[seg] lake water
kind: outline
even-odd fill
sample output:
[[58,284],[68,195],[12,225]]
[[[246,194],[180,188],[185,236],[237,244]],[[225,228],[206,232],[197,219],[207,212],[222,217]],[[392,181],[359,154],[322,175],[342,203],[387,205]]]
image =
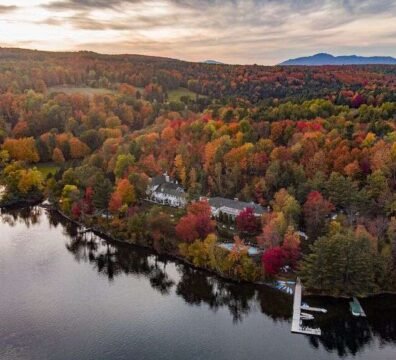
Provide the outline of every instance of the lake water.
[[305,299],[309,304],[328,308],[328,314],[316,316],[316,325],[321,327],[323,335],[319,338],[290,334],[292,297],[268,288],[227,283],[207,274],[130,246],[110,244],[97,237],[87,235],[83,238],[76,235],[76,227],[43,209],[35,208],[3,213],[0,218],[0,359],[64,360],[161,359],[261,359],[282,360],[361,359],[384,360],[396,359],[396,297],[384,296],[368,299],[361,302],[368,316],[367,320],[353,318],[348,312],[348,302],[313,298]]

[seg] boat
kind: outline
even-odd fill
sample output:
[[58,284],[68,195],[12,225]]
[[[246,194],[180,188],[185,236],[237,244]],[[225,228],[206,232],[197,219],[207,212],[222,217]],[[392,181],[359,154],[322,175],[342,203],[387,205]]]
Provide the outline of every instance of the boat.
[[300,318],[303,320],[314,320],[314,316],[312,314],[301,312],[300,314]]
[[366,315],[360,303],[356,297],[353,297],[352,301],[348,304],[350,304],[350,309],[353,316],[358,317],[366,317]]
[[307,303],[302,303],[301,308],[302,310],[316,312],[327,313],[327,310],[323,308],[318,308],[309,306]]

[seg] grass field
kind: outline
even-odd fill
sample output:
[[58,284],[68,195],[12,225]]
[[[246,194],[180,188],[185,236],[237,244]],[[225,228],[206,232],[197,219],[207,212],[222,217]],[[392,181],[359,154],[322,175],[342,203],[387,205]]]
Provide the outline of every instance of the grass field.
[[104,88],[100,88],[80,87],[70,86],[64,85],[66,86],[57,86],[49,87],[48,89],[48,93],[62,92],[68,95],[73,94],[79,93],[84,95],[91,96],[97,95],[110,94],[115,93],[112,90]]
[[182,96],[186,96],[193,100],[195,99],[197,94],[196,93],[189,90],[190,89],[180,87],[180,88],[173,90],[169,91],[168,96],[168,100],[171,102],[178,102]]
[[56,164],[51,162],[49,163],[40,163],[32,165],[32,167],[36,167],[43,175],[45,177],[47,177],[49,173],[54,174],[55,174],[58,169],[61,168]]

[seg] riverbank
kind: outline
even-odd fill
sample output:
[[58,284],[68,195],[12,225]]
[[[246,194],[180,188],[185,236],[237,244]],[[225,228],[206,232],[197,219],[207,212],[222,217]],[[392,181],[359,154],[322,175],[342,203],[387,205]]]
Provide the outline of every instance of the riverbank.
[[237,284],[252,284],[258,286],[266,286],[276,290],[280,291],[275,285],[269,282],[261,281],[249,281],[225,276],[220,273],[208,268],[195,265],[187,259],[179,255],[165,251],[161,252],[157,251],[154,247],[146,245],[134,243],[129,241],[114,237],[113,235],[108,232],[91,225],[76,220],[72,218],[53,205],[42,205],[42,207],[50,211],[55,211],[59,215],[77,226],[87,228],[96,235],[107,241],[136,247],[148,250],[159,256],[165,256],[171,260],[179,262],[191,267],[191,268],[202,271],[208,274],[215,276],[224,281],[231,282]]
[[[179,262],[191,267],[191,268],[202,271],[208,274],[215,276],[224,281],[231,282],[237,284],[250,284],[258,286],[266,286],[281,292],[284,294],[291,295],[281,290],[276,286],[276,281],[283,281],[284,279],[275,277],[274,282],[262,281],[264,280],[256,281],[249,281],[241,279],[237,279],[225,276],[218,272],[204,267],[197,266],[184,257],[168,252],[160,252],[151,246],[133,243],[129,241],[117,238],[107,232],[91,226],[89,227],[95,235],[99,236],[107,241],[131,246],[148,250],[159,256],[165,256],[171,260]],[[338,295],[338,296],[325,293],[315,292],[305,289],[304,290],[304,297],[318,297],[338,299],[349,299],[351,296],[343,295]],[[87,227],[87,224],[75,220],[65,214],[59,209],[53,206],[47,207],[46,208],[51,211],[55,211],[65,219],[81,227]],[[382,291],[375,293],[370,293],[359,297],[362,298],[367,298],[384,295],[396,295],[396,292],[388,291]]]
[[[166,251],[159,251],[152,246],[132,242],[113,235],[108,230],[99,228],[91,223],[90,224],[79,221],[76,220],[64,213],[57,207],[48,203],[49,204],[43,204],[39,202],[31,203],[33,202],[20,202],[18,206],[10,207],[9,209],[21,208],[34,205],[38,205],[46,210],[55,212],[64,219],[76,225],[77,226],[86,228],[93,232],[96,235],[107,241],[124,245],[132,246],[138,248],[144,249],[149,251],[156,255],[163,256],[173,261],[184,264],[194,269],[202,271],[206,273],[217,277],[225,281],[237,284],[251,284],[257,286],[265,286],[279,291],[285,294],[289,294],[276,287],[278,281],[284,281],[284,278],[275,278],[273,282],[262,280],[252,281],[225,276],[217,271],[202,266],[198,266],[184,257],[174,253]],[[334,295],[321,292],[314,292],[309,290],[304,290],[304,296],[309,297],[318,297],[340,299],[347,299],[351,296],[343,295]],[[379,292],[366,294],[359,298],[366,298],[384,295],[396,295],[396,292],[390,291],[381,291]]]
[[14,199],[3,201],[0,202],[0,209],[5,209],[5,210],[21,208],[31,206],[35,206],[41,204],[43,200],[43,197],[35,197],[37,198],[23,199]]

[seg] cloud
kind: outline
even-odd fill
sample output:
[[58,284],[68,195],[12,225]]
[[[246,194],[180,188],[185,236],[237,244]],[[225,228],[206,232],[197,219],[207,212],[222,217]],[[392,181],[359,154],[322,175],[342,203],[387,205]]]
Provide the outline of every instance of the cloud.
[[4,14],[15,10],[19,8],[18,7],[14,5],[1,5],[0,3],[0,14]]
[[[32,16],[29,29],[20,34],[22,40],[36,41],[39,46],[50,48],[52,39],[47,34],[58,33],[55,48],[62,46],[66,49],[87,49],[97,51],[116,53],[130,52],[198,60],[209,58],[232,63],[276,63],[286,58],[324,51],[338,55],[345,51],[359,53],[363,55],[396,55],[396,40],[393,36],[396,19],[396,1],[392,0],[124,0],[42,0],[40,8],[43,16]],[[0,25],[0,31],[14,35],[13,31],[2,30]],[[21,22],[26,19],[21,15]],[[13,26],[10,20],[9,29]],[[23,7],[18,11],[23,13]]]
[[101,0],[95,1],[97,0],[66,0],[62,1],[54,1],[50,3],[42,5],[44,8],[56,10],[75,10],[92,9],[96,8],[101,9],[111,8],[123,2],[122,0],[116,1],[109,0],[109,1],[105,0]]

